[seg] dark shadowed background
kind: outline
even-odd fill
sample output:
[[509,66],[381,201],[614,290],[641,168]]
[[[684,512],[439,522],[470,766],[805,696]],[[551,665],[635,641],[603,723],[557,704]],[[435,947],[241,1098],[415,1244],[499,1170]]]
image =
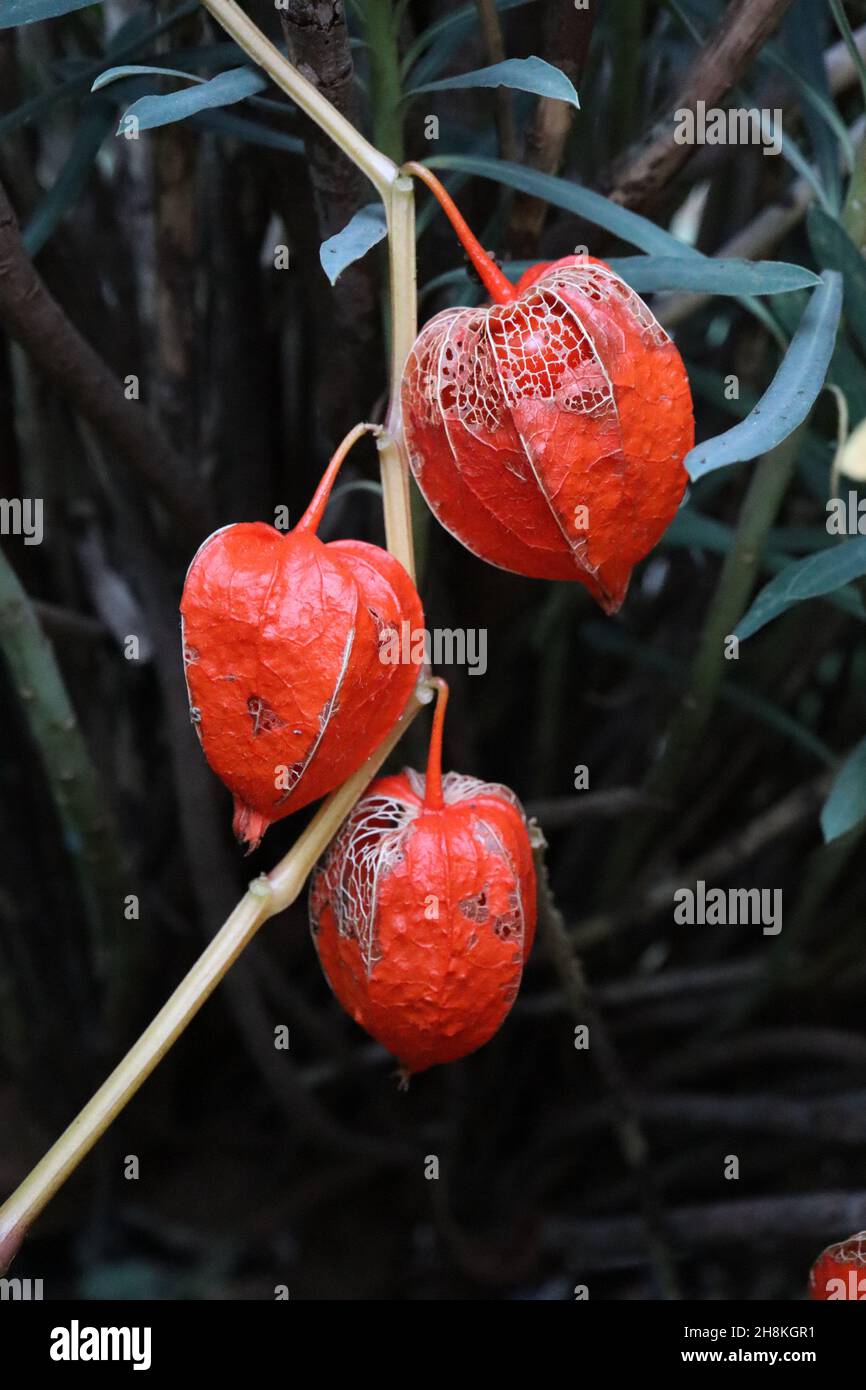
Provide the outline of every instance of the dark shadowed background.
[[[14,1273],[44,1278],[46,1297],[270,1299],[277,1284],[299,1299],[570,1299],[582,1283],[594,1298],[799,1298],[818,1250],[866,1225],[866,886],[863,869],[866,758],[855,761],[843,832],[825,842],[820,817],[835,775],[866,732],[866,649],[858,584],[794,605],[724,660],[721,646],[762,584],[787,564],[838,543],[825,530],[841,392],[852,430],[866,414],[862,285],[846,275],[846,314],[825,393],[770,475],[756,462],[719,469],[694,486],[675,526],[637,573],[621,614],[607,620],[581,587],[526,580],[482,565],[418,510],[422,594],[429,627],[487,629],[487,674],[452,668],[445,766],[512,786],[547,833],[551,885],[573,952],[546,920],[511,1017],[488,1047],[397,1092],[392,1061],[341,1012],[318,968],[302,901],[266,927],[152,1078],[35,1226]],[[386,388],[384,247],[378,246],[330,287],[318,251],[373,192],[278,91],[125,138],[114,131],[133,99],[186,85],[156,74],[132,75],[89,94],[95,77],[117,64],[162,66],[210,77],[245,60],[196,3],[108,0],[46,21],[0,30],[0,494],[45,499],[42,544],[4,535],[0,621],[0,1198],[12,1190],[154,1013],[255,875],[272,867],[309,815],[278,823],[248,860],[230,837],[230,797],[207,768],[188,718],[177,611],[186,565],[208,531],[233,521],[300,514],[335,444],[357,419],[382,417]],[[244,1],[248,12],[393,159],[462,154],[505,159],[611,196],[703,250],[823,269],[838,262],[809,206],[848,230],[855,263],[866,231],[847,197],[849,146],[864,182],[861,78],[824,0],[591,0],[462,5],[366,0],[359,4]],[[772,378],[809,297],[802,292],[759,298],[656,296],[650,302],[674,333],[692,379],[699,440],[743,417]],[[497,182],[440,169],[473,227],[505,263],[565,255],[581,244],[600,257],[636,254],[599,227]],[[678,146],[673,112],[696,101],[782,110],[784,134],[807,172],[757,146]],[[673,893],[696,884],[783,890],[783,930],[675,923]],[[448,227],[422,189],[418,197],[421,315],[480,297]],[[581,109],[505,88],[405,95],[427,82],[532,53],[563,69],[580,92]],[[345,468],[321,534],[384,541],[374,447],[362,442]],[[428,732],[422,715],[391,763],[420,765]],[[866,3],[843,7],[863,50]],[[575,1050],[575,1025],[589,1022],[590,1051]],[[289,1026],[290,1051],[274,1050],[276,1026]]]

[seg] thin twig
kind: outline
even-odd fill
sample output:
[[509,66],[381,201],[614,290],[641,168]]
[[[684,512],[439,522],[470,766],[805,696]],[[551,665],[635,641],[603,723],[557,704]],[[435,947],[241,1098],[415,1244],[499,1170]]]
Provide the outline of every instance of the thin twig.
[[[324,275],[317,284],[318,298],[328,294],[327,309],[334,328],[318,346],[317,394],[319,411],[330,433],[339,438],[356,418],[368,412],[376,391],[377,355],[374,346],[377,338],[380,300],[377,257],[366,257],[347,267],[335,286],[327,286]],[[278,12],[291,61],[351,123],[358,124],[359,95],[343,0],[323,0],[311,5],[305,0],[289,0],[288,7]],[[306,165],[316,212],[317,234],[322,243],[342,229],[363,204],[369,202],[369,189],[359,168],[339,150],[323,131],[314,127],[305,139]],[[334,391],[334,381],[340,382],[340,391]],[[296,173],[288,175],[295,185]],[[289,196],[297,197],[294,185]]]

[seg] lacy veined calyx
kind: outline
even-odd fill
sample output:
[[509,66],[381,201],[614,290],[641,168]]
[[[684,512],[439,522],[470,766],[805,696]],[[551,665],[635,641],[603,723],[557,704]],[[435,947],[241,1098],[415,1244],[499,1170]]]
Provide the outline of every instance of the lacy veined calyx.
[[422,605],[409,575],[390,553],[360,541],[321,542],[315,533],[346,447],[333,458],[303,519],[287,534],[264,523],[240,523],[218,530],[199,548],[187,574],[181,605],[185,669],[192,719],[208,763],[234,795],[234,829],[238,838],[254,849],[269,825],[332,790],[361,766],[400,717],[416,682],[422,658],[396,663],[382,660],[382,643],[408,621],[413,631],[424,627]]
[[437,314],[422,330],[407,361],[402,387],[404,423],[413,475],[437,519],[475,555],[502,568],[533,577],[578,580],[609,613],[621,606],[634,565],[650,551],[674,516],[688,481],[682,461],[695,440],[689,383],[678,350],[638,295],[603,262],[583,255],[533,266],[513,286],[479,245],[444,189],[423,165],[408,166],[432,187],[494,302],[489,308],[453,308]]
[[405,1076],[463,1056],[487,1042],[501,1026],[514,1001],[534,935],[536,915],[534,862],[525,820],[518,800],[507,788],[456,774],[441,775],[441,742],[447,688],[441,681],[426,778],[411,770],[377,781],[357,804],[314,873],[310,890],[311,928],[323,970],[337,998],[353,1019],[398,1059]]

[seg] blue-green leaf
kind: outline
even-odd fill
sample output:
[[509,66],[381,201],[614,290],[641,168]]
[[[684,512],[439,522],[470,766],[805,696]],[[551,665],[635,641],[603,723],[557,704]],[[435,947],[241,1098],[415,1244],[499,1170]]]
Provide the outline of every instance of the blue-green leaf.
[[[819,277],[807,269],[790,263],[770,261],[755,262],[737,259],[718,259],[703,257],[641,255],[632,257],[611,258],[607,264],[640,294],[674,291],[701,292],[736,297],[746,294],[780,294],[813,287],[820,283]],[[456,269],[439,275],[423,286],[422,296],[448,285],[471,284],[470,277],[464,269]],[[506,261],[501,264],[502,271],[515,282],[535,261]]]
[[570,80],[560,69],[537,57],[531,56],[523,59],[510,59],[456,76],[427,83],[411,88],[405,95],[412,96],[422,93],[471,88],[493,88],[502,86],[565,102],[579,109],[579,97]]
[[821,267],[841,272],[843,279],[843,290],[846,322],[866,353],[866,263],[852,239],[841,225],[816,205],[809,210],[807,222],[809,239],[816,259]]
[[24,102],[0,118],[0,138],[34,120],[44,112],[76,95],[79,90],[86,87],[91,78],[98,76],[106,57],[121,57],[132,56],[199,8],[199,0],[186,0],[156,25],[145,28],[147,17],[137,12],[118,28],[106,51],[106,55],[97,62],[86,62],[80,72],[61,83]]
[[798,328],[771,384],[747,418],[728,431],[692,449],[685,459],[685,466],[693,481],[722,466],[752,459],[774,448],[792,433],[807,417],[823,386],[836,340],[842,304],[841,276],[835,271],[824,271],[821,284],[814,291]]
[[742,295],[769,295],[813,287],[819,284],[819,277],[807,269],[790,263],[770,261],[750,261],[733,258],[726,259],[648,255],[612,259],[608,264],[639,293],[675,291],[701,292],[736,297]]
[[132,104],[122,116],[117,134],[123,134],[132,118],[137,122],[139,130],[151,129],[184,119],[203,111],[219,108],[239,102],[262,90],[267,80],[253,68],[241,67],[221,73],[207,81],[170,94],[145,96]]
[[8,28],[56,17],[79,10],[96,3],[101,3],[101,0],[4,0],[3,6],[0,10],[0,29]]
[[649,253],[704,259],[700,253],[648,220],[593,191],[584,188],[559,177],[542,173],[514,163],[491,158],[453,154],[436,156],[424,162],[431,168],[442,168],[474,174],[505,185],[561,208],[604,228],[613,235]]
[[820,822],[825,842],[829,842],[843,835],[861,822],[866,816],[866,738],[864,738],[847,757],[833,782],[821,813]]
[[362,257],[387,235],[387,224],[384,204],[374,203],[359,209],[343,229],[323,242],[320,248],[320,261],[330,281],[333,286],[346,267]]
[[735,630],[737,636],[743,641],[798,602],[832,593],[854,580],[866,574],[866,537],[857,537],[832,548],[818,552],[792,564],[783,570],[761,590]]
[[206,79],[183,70],[156,66],[146,65],[129,64],[112,67],[101,73],[92,83],[91,92],[96,92],[114,82],[131,76],[150,75],[171,76],[195,83],[204,83]]

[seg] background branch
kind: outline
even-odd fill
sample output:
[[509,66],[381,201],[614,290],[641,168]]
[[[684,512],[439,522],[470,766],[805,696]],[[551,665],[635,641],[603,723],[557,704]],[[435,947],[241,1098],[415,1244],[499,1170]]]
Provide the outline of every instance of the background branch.
[[694,152],[695,146],[675,142],[676,112],[685,109],[694,111],[699,99],[709,108],[716,105],[737,82],[767,38],[773,33],[790,5],[792,0],[732,0],[715,32],[699,50],[667,110],[638,145],[625,155],[601,181],[615,201],[629,208],[648,208]]

